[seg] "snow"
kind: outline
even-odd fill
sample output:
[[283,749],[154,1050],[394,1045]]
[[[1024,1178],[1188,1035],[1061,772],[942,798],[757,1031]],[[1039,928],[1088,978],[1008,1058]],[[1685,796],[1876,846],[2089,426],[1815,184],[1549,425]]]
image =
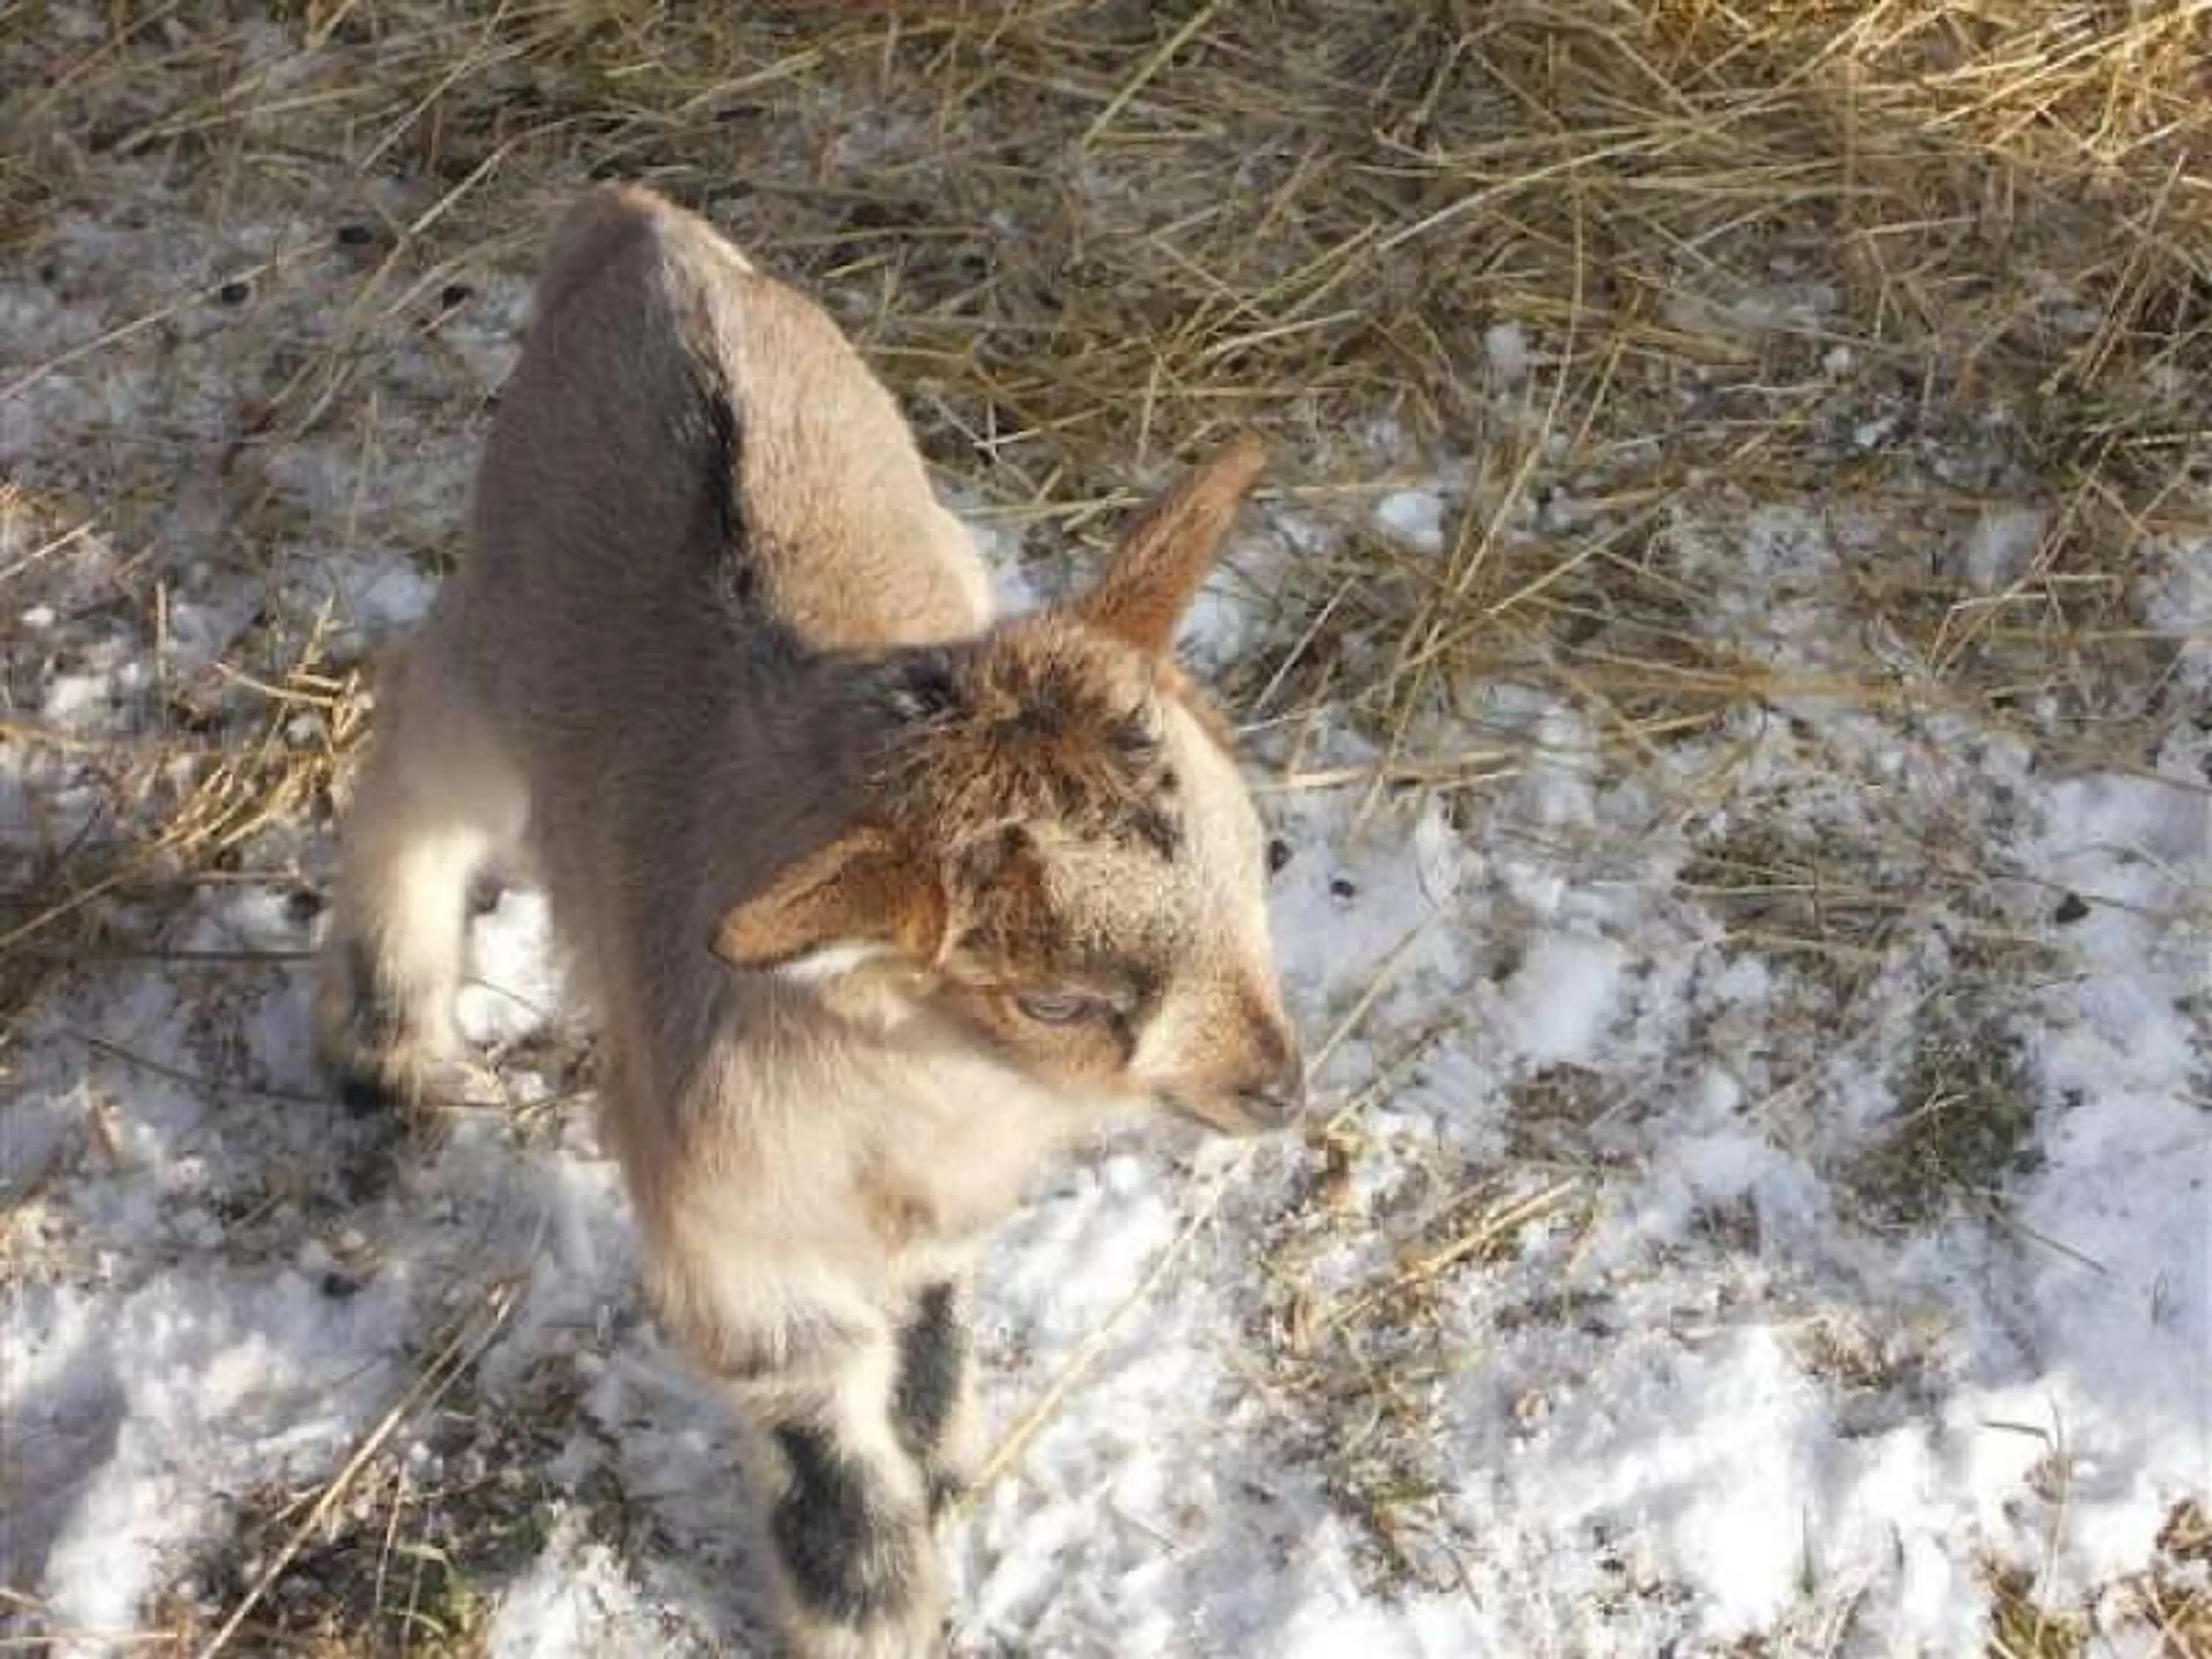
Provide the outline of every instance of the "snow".
[[[2212,548],[2142,546],[2137,623],[2172,649],[2168,714],[2147,752],[2042,751],[2033,728],[1904,696],[1853,702],[1820,691],[1823,674],[1930,690],[1911,653],[1871,657],[1847,602],[1872,532],[1844,501],[1772,501],[1668,524],[1650,553],[1696,601],[1688,626],[1778,676],[1773,698],[1626,771],[1601,743],[1602,715],[1552,689],[1501,677],[1461,717],[1513,764],[1482,788],[1368,799],[1359,785],[1269,791],[1265,809],[1289,852],[1270,897],[1287,987],[1314,1048],[1340,1032],[1320,1082],[1349,1170],[1339,1200],[1314,1199],[1317,1152],[1295,1138],[1225,1149],[1166,1128],[1125,1135],[1046,1173],[990,1251],[978,1303],[983,1404],[1002,1431],[1075,1366],[1066,1397],[946,1545],[968,1653],[1258,1656],[1656,1653],[1852,1624],[1851,1653],[1977,1652],[1987,1635],[1986,1561],[2026,1566],[2059,1606],[2144,1566],[2164,1516],[2212,1484],[2212,739],[2201,727]],[[222,1616],[221,1564],[245,1523],[331,1480],[463,1322],[514,1290],[457,1406],[409,1416],[386,1461],[454,1481],[471,1462],[526,1476],[543,1537],[487,1579],[486,1652],[522,1659],[727,1650],[748,1631],[745,1509],[719,1407],[641,1317],[621,1182],[596,1144],[542,900],[511,884],[478,917],[460,1023],[487,1057],[488,1093],[435,1146],[402,1145],[322,1099],[307,1060],[305,963],[329,866],[329,825],[295,815],[163,917],[161,955],[103,957],[57,981],[25,1021],[0,1085],[0,1577],[84,1653],[111,1651],[179,1601]],[[246,556],[212,508],[88,535],[20,578],[0,744],[0,831],[9,859],[160,823],[167,785],[112,778],[75,745],[158,731],[178,687],[212,696],[216,663],[254,669],[261,611],[332,619],[340,671],[421,615],[464,505],[476,398],[503,372],[520,287],[495,281],[445,354],[394,346],[380,448],[304,436],[267,469],[281,557]],[[1993,935],[2034,953],[1997,991],[2032,1127],[1996,1205],[1957,1203],[1911,1226],[1869,1222],[1852,1183],[1900,1116],[1915,1033],[1973,977],[1971,947]],[[174,368],[120,353],[88,355],[0,404],[0,458],[82,493],[125,433],[196,465],[241,382],[210,318],[187,313]],[[1828,1001],[1815,963],[1753,946],[1688,869],[1700,850],[1752,833],[1866,853],[1866,882],[1902,894],[1859,997]],[[65,302],[19,267],[0,275],[0,338],[40,362],[132,314],[295,227],[209,228],[149,186],[139,230],[65,222],[54,233],[81,297]],[[1282,507],[1253,516],[1185,629],[1193,662],[1222,672],[1280,641],[1282,585],[1342,528]],[[1348,1463],[1380,1445],[1424,1472],[1402,1572],[1382,1564]],[[1973,589],[1993,595],[2030,571],[2046,525],[2029,504],[1991,507],[1955,550]],[[1530,1213],[1437,1278],[1412,1313],[1391,1300],[1303,1338],[1479,1214]],[[1472,481],[1449,472],[1381,495],[1364,529],[1430,556]],[[1816,324],[1835,296],[1804,286],[1679,307],[1678,324],[1753,332]],[[960,499],[1010,605],[1036,601],[1030,537]],[[166,656],[120,605],[125,546],[167,582]],[[1376,756],[1346,717],[1319,716],[1301,763],[1357,773]],[[1528,374],[1529,342],[1502,323],[1482,343],[1500,388]],[[1931,846],[1981,873],[1978,912],[1915,861]],[[343,1525],[380,1537],[399,1501],[371,1480]],[[5,509],[0,562],[62,532]],[[265,706],[226,702],[237,745],[258,741]],[[312,749],[323,714],[299,708],[282,729]]]
[[1438,553],[1443,549],[1445,503],[1440,493],[1431,489],[1401,489],[1384,495],[1375,506],[1375,523],[1386,537],[1412,550],[1426,554]]
[[653,1654],[656,1650],[650,1642],[640,1639],[634,1596],[622,1579],[619,1565],[611,1549],[580,1538],[574,1526],[564,1526],[503,1599],[485,1636],[486,1659],[553,1659],[575,1653],[605,1654],[614,1659]]
[[1965,556],[1969,580],[1985,592],[1998,592],[2021,578],[2027,572],[2041,542],[2047,523],[2047,514],[2034,509],[2014,509],[1988,512],[1980,518],[1968,538]]
[[1504,1012],[1518,1028],[1520,1050],[1539,1064],[1588,1059],[1595,1053],[1616,999],[1618,979],[1626,961],[1624,951],[1607,941],[1557,933],[1541,940],[1508,982]]
[[1502,386],[1512,386],[1525,379],[1528,371],[1530,347],[1524,330],[1517,324],[1508,321],[1493,324],[1485,331],[1483,346],[1493,378]]
[[550,1020],[563,1003],[564,991],[544,896],[533,891],[510,890],[501,893],[492,911],[478,918],[473,930],[475,980],[462,989],[457,1013],[465,1036],[472,1042],[489,1045],[525,1037]]

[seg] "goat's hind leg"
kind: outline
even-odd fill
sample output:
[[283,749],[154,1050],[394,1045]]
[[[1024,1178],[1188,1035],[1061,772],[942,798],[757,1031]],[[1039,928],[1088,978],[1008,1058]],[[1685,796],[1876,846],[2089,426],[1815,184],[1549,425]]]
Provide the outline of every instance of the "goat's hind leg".
[[526,794],[521,778],[451,659],[446,633],[435,616],[416,639],[388,661],[370,747],[343,829],[340,872],[319,969],[314,1013],[318,1053],[348,1104],[356,1109],[420,1101],[459,1049],[453,1005],[465,971],[471,883],[480,870],[518,844],[526,819]]

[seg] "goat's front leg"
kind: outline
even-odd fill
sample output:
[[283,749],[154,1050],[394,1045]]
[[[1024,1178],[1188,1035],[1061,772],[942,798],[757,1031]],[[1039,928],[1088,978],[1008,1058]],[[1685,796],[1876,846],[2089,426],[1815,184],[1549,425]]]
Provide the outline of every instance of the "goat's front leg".
[[731,1388],[752,1432],[756,1477],[764,1498],[783,1623],[796,1659],[926,1659],[944,1652],[945,1598],[930,1522],[931,1502],[927,1478],[905,1443],[899,1406],[901,1343],[887,1327],[863,1338],[854,1333],[775,1373],[731,1382]]
[[898,1369],[893,1398],[895,1425],[901,1442],[921,1469],[931,1517],[939,1518],[971,1488],[978,1473],[967,1287],[960,1278],[948,1275],[924,1280],[906,1308],[898,1338]]
[[374,733],[344,824],[340,870],[321,958],[313,1008],[317,1048],[344,1099],[356,1109],[419,1100],[459,1049],[453,1006],[465,966],[471,878],[489,861],[508,860],[520,842],[529,808],[526,784],[452,659],[451,624],[435,617],[408,649],[387,659]]

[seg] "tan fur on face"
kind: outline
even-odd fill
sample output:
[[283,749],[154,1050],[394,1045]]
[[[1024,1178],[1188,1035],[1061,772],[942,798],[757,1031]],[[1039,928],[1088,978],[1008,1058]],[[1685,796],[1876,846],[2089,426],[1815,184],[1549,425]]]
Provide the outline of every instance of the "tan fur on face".
[[890,754],[873,786],[880,809],[896,819],[918,825],[946,845],[973,847],[1007,827],[1048,824],[1084,839],[1135,839],[1162,847],[1176,835],[1172,777],[1161,763],[1158,675],[1151,660],[1081,626],[1047,614],[1005,623],[977,647],[947,658],[945,673],[929,690],[934,701],[915,731]]
[[[1273,987],[1264,906],[1261,834],[1217,719],[1192,703],[1180,673],[1103,631],[1062,616],[1017,618],[976,641],[917,659],[883,691],[902,718],[864,785],[855,830],[731,913],[718,947],[734,961],[786,962],[866,963],[1027,1071],[1079,1097],[1159,1097],[1223,1127],[1241,1121],[1252,1099],[1294,1092],[1297,1052]],[[1024,1008],[1024,998],[1038,994],[1090,998],[1095,1018],[1041,1023]]]

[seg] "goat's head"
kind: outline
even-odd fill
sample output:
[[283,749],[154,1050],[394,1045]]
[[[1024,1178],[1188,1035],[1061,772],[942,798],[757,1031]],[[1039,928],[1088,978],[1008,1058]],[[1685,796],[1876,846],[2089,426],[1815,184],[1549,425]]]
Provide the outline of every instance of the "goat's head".
[[1036,1079],[1078,1095],[1150,1097],[1232,1133],[1278,1126],[1301,1103],[1303,1061],[1280,996],[1264,898],[1265,840],[1222,720],[1171,661],[1172,635],[1261,459],[1249,439],[1224,450],[1152,505],[1126,533],[1100,580],[1066,605],[1006,621],[974,641],[901,653],[872,667],[866,678],[890,732],[855,824],[837,840],[799,861],[722,918],[714,948],[728,963],[821,981],[860,975],[920,1001]]

